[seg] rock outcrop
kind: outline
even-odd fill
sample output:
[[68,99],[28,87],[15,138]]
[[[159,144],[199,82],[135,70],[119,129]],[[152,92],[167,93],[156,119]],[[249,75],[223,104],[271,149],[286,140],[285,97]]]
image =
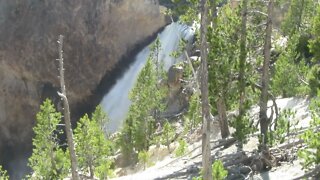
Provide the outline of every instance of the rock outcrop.
[[59,99],[55,93],[59,88],[57,61],[54,60],[58,57],[57,46],[57,39],[59,34],[64,35],[64,52],[67,93],[73,114],[83,113],[83,110],[97,104],[105,90],[104,86],[112,86],[106,81],[114,79],[116,74],[113,70],[121,70],[121,64],[129,63],[134,58],[126,56],[133,52],[137,44],[145,42],[147,38],[154,34],[166,24],[164,18],[159,11],[159,5],[157,0],[97,0],[93,1],[83,0],[2,0],[0,4],[0,164],[7,162],[6,166],[11,165],[16,167],[20,162],[19,158],[30,155],[32,130],[36,113],[42,100],[49,97],[58,103]]

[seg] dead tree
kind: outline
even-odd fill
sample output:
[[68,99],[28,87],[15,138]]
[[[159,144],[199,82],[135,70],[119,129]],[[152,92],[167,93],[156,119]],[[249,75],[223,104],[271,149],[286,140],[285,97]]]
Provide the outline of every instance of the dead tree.
[[208,11],[208,4],[207,0],[201,0],[200,6],[201,8],[201,22],[200,31],[201,51],[200,49],[201,57],[201,90],[202,112],[202,119],[203,117],[202,124],[203,122],[202,129],[202,157],[203,175],[203,179],[206,180],[210,180],[212,179],[211,166],[211,161],[210,136],[210,109],[208,97],[208,67],[207,59],[208,55],[207,36],[207,31],[208,17],[207,19]]
[[262,71],[261,82],[261,87],[262,87],[260,99],[260,111],[259,115],[260,123],[261,136],[262,140],[262,148],[264,149],[266,148],[267,138],[268,127],[270,122],[267,116],[267,112],[268,94],[269,80],[270,82],[269,72],[269,68],[271,56],[271,44],[272,24],[272,20],[273,4],[273,0],[269,0],[268,10],[267,25],[264,46],[264,59]]
[[66,88],[64,78],[63,56],[63,36],[61,35],[60,34],[58,42],[59,48],[59,59],[57,59],[59,62],[59,67],[60,77],[59,75],[60,80],[61,92],[58,92],[58,94],[61,98],[63,102],[64,118],[65,123],[65,127],[67,138],[68,147],[71,159],[72,179],[75,180],[80,180],[79,176],[77,168],[78,168],[77,158],[76,158],[74,142],[73,141],[73,134],[71,125],[70,114],[69,105],[68,100],[66,94]]

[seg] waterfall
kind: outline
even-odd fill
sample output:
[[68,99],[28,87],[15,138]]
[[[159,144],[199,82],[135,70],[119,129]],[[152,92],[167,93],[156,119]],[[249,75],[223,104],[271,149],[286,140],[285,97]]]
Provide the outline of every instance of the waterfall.
[[[140,72],[144,66],[150,53],[149,45],[140,52],[134,58],[134,62],[124,74],[121,78],[117,80],[115,84],[110,90],[104,97],[101,103],[104,110],[108,115],[110,120],[107,126],[107,130],[109,133],[113,133],[117,131],[121,126],[126,117],[131,103],[129,99],[129,93],[135,84],[137,78]],[[167,70],[169,69],[171,65],[175,64],[178,60],[170,56],[170,54],[178,49],[180,38],[190,41],[193,37],[193,31],[188,26],[177,23],[172,23],[165,28],[162,32],[158,34],[159,40],[160,38],[161,48],[158,58],[164,63],[164,69]]]

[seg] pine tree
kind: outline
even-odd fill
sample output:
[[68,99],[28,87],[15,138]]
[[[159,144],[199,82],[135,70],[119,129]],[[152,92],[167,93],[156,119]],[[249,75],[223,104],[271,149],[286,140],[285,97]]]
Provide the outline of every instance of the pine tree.
[[141,71],[139,75],[136,83],[134,87],[130,92],[129,97],[132,103],[129,109],[128,115],[119,139],[120,141],[122,152],[127,155],[129,159],[133,160],[132,156],[136,150],[137,151],[148,150],[152,140],[155,130],[157,115],[158,113],[153,112],[158,112],[164,109],[164,105],[162,101],[165,96],[166,89],[158,86],[158,79],[156,71],[156,67],[154,65],[154,60],[152,56],[150,56],[147,61],[144,68]]
[[320,31],[319,33],[320,26],[320,5],[318,4],[314,5],[319,8],[317,8],[317,13],[314,17],[312,23],[312,32],[313,38],[310,42],[310,49],[314,54],[313,62],[315,63],[319,63],[320,61]]
[[231,94],[230,92],[231,86],[236,69],[235,68],[237,57],[239,54],[239,41],[237,36],[240,24],[240,18],[232,10],[229,5],[224,5],[219,11],[219,16],[215,19],[216,24],[214,28],[209,32],[209,43],[210,47],[209,58],[209,80],[209,87],[212,107],[216,107],[219,118],[219,120],[221,131],[221,136],[224,138],[228,137],[230,133],[229,131],[226,111],[228,106],[227,100]]
[[67,176],[68,172],[69,174],[70,165],[67,154],[59,147],[57,135],[62,133],[62,131],[56,129],[61,119],[61,113],[57,112],[54,106],[50,100],[46,99],[40,107],[40,111],[36,117],[36,126],[33,128],[35,135],[33,139],[33,146],[34,146],[32,155],[29,159],[28,165],[32,168],[33,172],[32,178],[39,179],[61,179]]
[[272,93],[276,96],[280,95],[283,97],[291,97],[296,95],[300,95],[307,94],[307,84],[304,79],[306,79],[308,68],[303,62],[296,63],[295,61],[298,55],[296,49],[298,42],[299,35],[293,35],[288,41],[286,48],[281,50],[282,52],[276,62],[274,72],[272,75],[271,88]]
[[104,132],[107,136],[107,137],[109,136],[108,132],[106,128],[106,124],[110,121],[109,120],[107,113],[105,113],[101,105],[98,105],[92,115],[92,120],[93,120],[97,122],[102,132]]
[[189,130],[193,131],[194,128],[201,123],[201,109],[200,98],[198,94],[196,93],[194,93],[190,98],[189,102],[189,106],[187,114],[185,118],[185,122],[184,126],[185,128],[185,132],[187,132]]
[[239,118],[241,119],[245,112],[244,104],[245,102],[245,89],[246,85],[245,78],[246,62],[247,54],[247,12],[248,0],[244,0],[242,1],[241,12],[241,18],[242,16],[241,22],[241,26],[240,43],[240,47],[239,66],[239,91]]
[[167,147],[167,148],[170,153],[170,144],[173,139],[175,134],[175,130],[169,122],[170,121],[166,120],[163,126],[162,137],[163,138],[161,138],[164,143]]
[[79,163],[79,167],[81,171],[89,174],[91,179],[96,176],[100,176],[101,172],[98,172],[103,166],[106,172],[108,172],[105,176],[105,180],[107,177],[107,175],[110,175],[110,167],[112,162],[109,158],[111,151],[111,142],[105,137],[102,125],[105,125],[106,115],[102,110],[100,106],[98,106],[93,114],[92,118],[91,120],[87,114],[82,117],[78,123],[77,127],[74,132],[75,142],[77,144],[76,148],[76,152],[78,159]]
[[312,21],[313,16],[314,17],[316,9],[315,2],[314,0],[291,0],[288,12],[286,13],[284,21],[282,24],[282,32],[290,37],[295,34],[299,33],[300,34],[309,33]]

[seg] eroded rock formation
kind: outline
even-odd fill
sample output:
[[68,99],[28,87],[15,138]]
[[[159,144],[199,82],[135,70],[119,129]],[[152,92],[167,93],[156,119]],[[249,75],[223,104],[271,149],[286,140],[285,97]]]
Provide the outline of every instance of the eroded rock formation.
[[0,164],[9,161],[9,165],[16,166],[20,163],[20,156],[26,156],[25,151],[30,153],[31,145],[32,130],[36,113],[42,100],[47,97],[52,98],[56,103],[60,100],[56,97],[56,92],[59,88],[57,62],[55,60],[58,56],[56,40],[59,34],[65,35],[64,50],[67,93],[72,111],[74,114],[96,104],[100,97],[108,79],[114,79],[113,74],[118,74],[112,71],[117,66],[117,70],[121,69],[121,59],[123,64],[133,60],[133,56],[129,60],[127,55],[132,53],[137,44],[141,43],[165,25],[165,21],[159,10],[158,0],[97,0],[93,1],[83,0],[2,0],[0,4]]

